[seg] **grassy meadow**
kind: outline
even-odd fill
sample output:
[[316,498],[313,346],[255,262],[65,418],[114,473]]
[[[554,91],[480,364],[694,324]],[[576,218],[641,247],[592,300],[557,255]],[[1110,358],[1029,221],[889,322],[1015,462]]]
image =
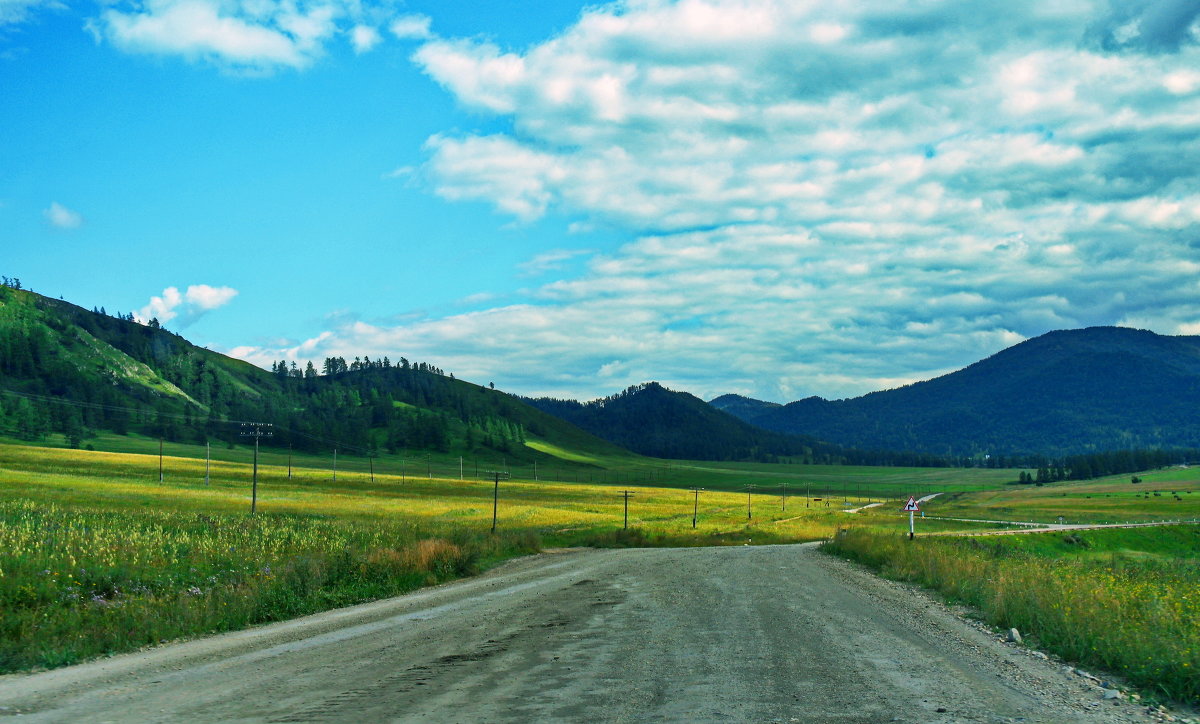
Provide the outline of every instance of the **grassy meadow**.
[[[484,478],[489,470],[508,471],[517,479],[580,484],[703,487],[712,490],[739,491],[749,484],[773,493],[803,494],[806,490],[819,497],[860,498],[896,498],[942,491],[989,490],[1017,480],[1017,470],[938,468],[913,468],[662,460],[624,452],[570,451],[533,438],[525,446],[543,457],[537,464],[494,455],[475,457],[433,452],[381,454],[373,459],[340,451],[335,468],[340,473],[376,473],[406,480],[419,478],[456,479]],[[259,452],[261,464],[286,469],[289,464],[296,470],[305,469],[331,477],[335,463],[332,454],[293,453],[264,445]],[[123,435],[101,432],[86,441],[96,451],[158,456],[159,440],[133,434]],[[238,465],[250,465],[253,446],[213,444],[208,453],[213,460]],[[207,453],[202,445],[165,442],[162,447],[168,459],[203,459]],[[39,449],[68,448],[61,435],[51,435],[37,444],[0,439],[14,445],[30,445]],[[169,463],[166,473],[170,477],[194,475],[196,471],[186,464],[173,472]]]
[[[918,520],[918,533],[969,531],[996,526],[943,519],[953,517],[1051,521],[1060,514],[1097,517],[1132,502],[1146,518],[1189,509],[1200,485],[1200,471],[1171,470],[1143,475],[1144,483],[1133,487],[1126,478],[1034,487],[1008,485],[1016,471],[847,467],[662,461],[635,457],[563,461],[570,483],[548,480],[555,465],[510,469],[514,478],[500,482],[496,535],[491,534],[494,481],[483,479],[489,469],[503,469],[505,461],[485,461],[476,477],[473,461],[450,458],[339,458],[335,476],[331,459],[264,449],[260,459],[255,516],[251,516],[251,449],[213,445],[209,464],[203,447],[165,444],[160,483],[157,440],[116,435],[92,439],[93,451],[0,442],[0,672],[58,666],[167,641],[263,623],[396,594],[480,571],[508,558],[555,546],[728,545],[799,542],[837,537],[837,551],[979,605],[996,622],[1029,630],[1065,655],[1129,671],[1142,682],[1158,676],[1165,695],[1195,696],[1186,646],[1161,660],[1147,653],[1140,669],[1110,652],[1114,647],[1145,652],[1160,644],[1146,632],[1128,633],[1147,643],[1098,644],[1087,621],[1107,626],[1097,607],[1115,606],[1126,615],[1144,618],[1179,642],[1189,642],[1197,549],[1194,539],[1156,529],[1107,538],[1087,532],[1088,545],[1041,542],[1042,536],[960,540],[929,538],[901,546],[908,525],[899,503],[909,495],[944,492],[925,507],[930,517]],[[630,490],[628,529],[624,528],[623,490]],[[851,515],[844,511],[882,500],[887,503]],[[991,578],[1005,583],[1003,593],[990,594]],[[1071,626],[1059,639],[1039,631]]]
[[1008,485],[985,490],[950,492],[933,500],[925,507],[928,515],[1053,523],[1062,518],[1063,523],[1110,523],[1200,519],[1200,469],[1174,467],[1136,475],[1142,481],[1134,485],[1131,474],[1084,481],[1064,481],[1043,485]]
[[[434,474],[432,463],[418,474],[340,466],[335,479],[332,469],[305,465],[314,461],[293,455],[291,470],[277,452],[260,456],[255,516],[251,516],[251,470],[245,449],[214,449],[211,464],[203,460],[204,448],[165,445],[160,483],[156,440],[121,439],[128,451],[90,451],[0,443],[0,672],[57,666],[166,641],[273,621],[396,594],[479,571],[502,560],[550,546],[703,545],[794,542],[827,538],[851,518],[842,507],[866,504],[868,497],[766,494],[706,489],[700,492],[658,486],[577,484],[515,479],[500,482],[496,536],[491,534],[494,482]],[[622,490],[630,489],[629,530],[625,530]],[[678,482],[707,481],[702,474]],[[897,530],[900,520],[882,523]],[[846,470],[869,478],[863,469]]]

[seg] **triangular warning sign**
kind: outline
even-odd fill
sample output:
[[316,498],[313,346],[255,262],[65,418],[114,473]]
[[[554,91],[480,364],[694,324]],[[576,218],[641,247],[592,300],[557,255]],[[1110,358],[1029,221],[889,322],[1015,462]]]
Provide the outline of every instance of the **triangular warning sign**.
[[919,511],[918,505],[916,500],[911,496],[908,501],[902,510],[905,511]]

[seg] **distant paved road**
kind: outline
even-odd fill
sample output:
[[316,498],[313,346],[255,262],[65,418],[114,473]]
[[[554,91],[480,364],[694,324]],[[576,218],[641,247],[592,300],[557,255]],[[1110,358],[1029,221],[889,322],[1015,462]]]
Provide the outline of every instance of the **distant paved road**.
[[1099,691],[1054,665],[965,624],[921,593],[874,577],[808,545],[569,552],[524,558],[477,578],[386,601],[40,674],[0,677],[0,714],[24,713],[19,721],[356,722],[959,722],[1149,722],[1130,704],[1099,703]]

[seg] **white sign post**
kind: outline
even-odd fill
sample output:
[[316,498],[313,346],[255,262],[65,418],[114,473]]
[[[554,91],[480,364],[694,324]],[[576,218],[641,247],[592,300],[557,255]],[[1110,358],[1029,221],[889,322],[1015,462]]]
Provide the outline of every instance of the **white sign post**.
[[914,513],[918,511],[919,509],[917,502],[914,497],[910,497],[903,510],[910,513],[910,534],[909,538],[911,541],[914,537]]

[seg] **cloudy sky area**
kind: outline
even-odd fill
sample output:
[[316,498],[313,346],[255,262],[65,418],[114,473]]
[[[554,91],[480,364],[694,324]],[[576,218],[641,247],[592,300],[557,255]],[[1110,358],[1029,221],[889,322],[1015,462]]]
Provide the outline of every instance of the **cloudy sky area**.
[[650,379],[706,397],[734,391],[768,400],[851,396],[942,374],[1048,330],[1112,324],[1200,335],[1200,6],[1194,0],[1018,2],[792,2],[765,0],[634,0],[614,4],[219,0],[0,1],[0,270],[41,292],[162,321],[194,341],[259,363],[363,355],[428,360],[460,377],[523,394],[592,398]]

